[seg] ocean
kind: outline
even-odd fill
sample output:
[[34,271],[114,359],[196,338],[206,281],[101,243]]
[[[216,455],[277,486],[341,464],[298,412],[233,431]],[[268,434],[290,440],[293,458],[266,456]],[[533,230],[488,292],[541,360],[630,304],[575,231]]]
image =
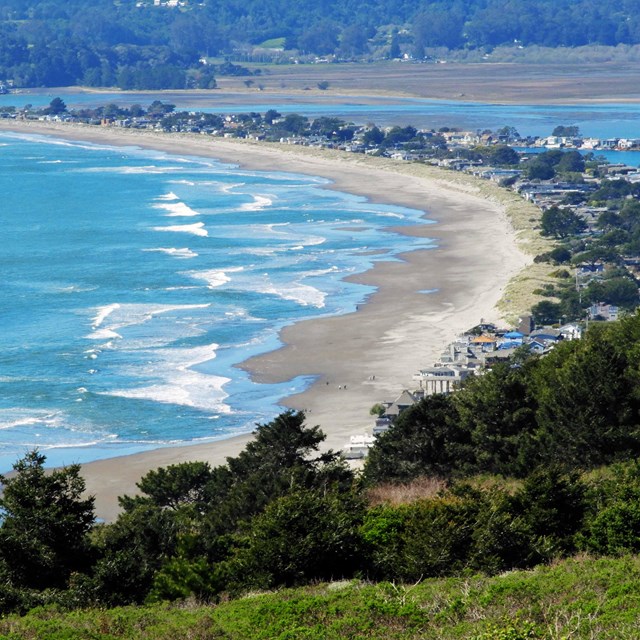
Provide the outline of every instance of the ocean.
[[314,379],[305,376],[279,384],[256,384],[237,365],[249,357],[279,347],[278,330],[300,319],[352,312],[373,289],[343,281],[346,276],[368,270],[376,260],[397,260],[399,253],[432,246],[432,241],[390,232],[390,228],[430,223],[423,211],[372,204],[365,199],[329,189],[325,179],[284,173],[248,171],[212,160],[131,148],[119,148],[2,132],[0,136],[0,262],[2,277],[0,292],[0,473],[5,471],[28,450],[38,448],[52,465],[83,462],[161,447],[210,441],[245,433],[280,413],[282,398],[305,389]]

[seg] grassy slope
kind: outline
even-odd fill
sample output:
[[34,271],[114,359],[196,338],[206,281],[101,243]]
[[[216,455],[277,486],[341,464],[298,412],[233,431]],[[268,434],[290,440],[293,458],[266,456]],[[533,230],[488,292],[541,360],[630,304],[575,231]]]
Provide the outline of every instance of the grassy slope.
[[139,638],[152,640],[209,639],[242,640],[327,639],[437,639],[518,640],[525,638],[557,640],[561,638],[584,639],[590,638],[627,639],[637,637],[640,626],[640,559],[635,557],[616,559],[577,558],[527,572],[513,572],[492,578],[480,577],[430,579],[409,587],[388,584],[340,583],[254,595],[212,607],[159,605],[148,607],[131,607],[103,611],[93,610],[63,614],[50,610],[35,610],[23,618],[10,617],[0,621],[0,638],[28,640],[39,638],[54,640]]

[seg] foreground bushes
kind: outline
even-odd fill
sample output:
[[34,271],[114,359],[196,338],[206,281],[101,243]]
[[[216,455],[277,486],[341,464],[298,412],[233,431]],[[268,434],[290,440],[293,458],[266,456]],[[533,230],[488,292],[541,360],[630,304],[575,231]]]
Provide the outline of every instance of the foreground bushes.
[[458,578],[426,579],[407,587],[387,582],[374,584],[355,581],[258,594],[213,606],[165,605],[89,610],[64,614],[52,608],[37,609],[22,618],[6,617],[0,620],[0,638],[8,640],[84,640],[89,637],[98,640],[184,640],[188,639],[261,640],[286,639],[329,640],[344,638],[379,640],[456,640],[555,640],[559,638],[625,640],[636,637],[640,622],[640,560],[635,557],[600,560],[580,557],[530,571],[516,571],[493,578],[470,575]]

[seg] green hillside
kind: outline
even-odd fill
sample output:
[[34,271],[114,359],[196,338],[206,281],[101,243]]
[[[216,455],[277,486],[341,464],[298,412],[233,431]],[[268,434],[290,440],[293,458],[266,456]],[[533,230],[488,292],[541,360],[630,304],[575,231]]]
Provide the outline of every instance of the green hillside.
[[394,640],[442,639],[489,640],[576,640],[598,638],[627,640],[638,637],[640,621],[640,560],[636,556],[617,559],[597,560],[589,558],[577,558],[528,571],[518,571],[491,578],[476,576],[426,580],[408,587],[386,583],[373,584],[357,581],[325,584],[299,589],[287,589],[272,593],[255,593],[238,600],[213,606],[163,605],[87,610],[64,614],[52,609],[38,609],[21,618],[9,617],[0,621],[0,638],[10,640],[42,639],[53,640],[119,639],[172,640],[192,639],[257,640],[334,640],[340,638]]

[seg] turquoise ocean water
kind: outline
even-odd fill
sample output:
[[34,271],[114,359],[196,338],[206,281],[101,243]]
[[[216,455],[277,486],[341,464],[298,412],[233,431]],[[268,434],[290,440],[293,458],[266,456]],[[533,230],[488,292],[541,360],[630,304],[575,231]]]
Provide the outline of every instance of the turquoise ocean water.
[[29,136],[0,133],[0,263],[2,278],[0,303],[0,471],[5,471],[27,450],[38,446],[52,464],[83,462],[162,446],[223,438],[253,429],[256,422],[268,421],[279,411],[278,400],[305,388],[312,379],[295,379],[279,385],[254,384],[236,365],[250,356],[279,347],[278,329],[299,319],[353,311],[372,291],[367,287],[346,283],[343,277],[369,269],[374,260],[395,260],[398,253],[430,246],[430,241],[389,232],[390,227],[428,223],[420,211],[372,204],[363,199],[328,189],[326,180],[291,174],[250,172],[202,158],[171,156],[154,151],[114,148]]

